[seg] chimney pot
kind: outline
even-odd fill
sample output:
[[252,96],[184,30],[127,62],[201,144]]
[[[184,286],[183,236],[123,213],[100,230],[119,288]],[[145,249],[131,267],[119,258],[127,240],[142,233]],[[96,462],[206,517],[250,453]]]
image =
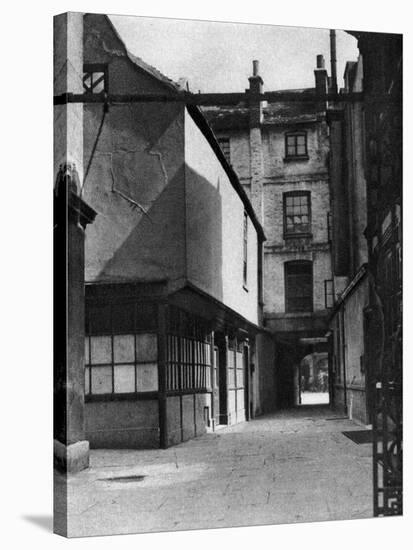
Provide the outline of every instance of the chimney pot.
[[259,74],[259,61],[257,60],[253,60],[253,76],[258,76]]
[[323,55],[322,54],[318,54],[316,60],[317,58],[317,68],[320,69],[324,69],[325,67],[325,60]]

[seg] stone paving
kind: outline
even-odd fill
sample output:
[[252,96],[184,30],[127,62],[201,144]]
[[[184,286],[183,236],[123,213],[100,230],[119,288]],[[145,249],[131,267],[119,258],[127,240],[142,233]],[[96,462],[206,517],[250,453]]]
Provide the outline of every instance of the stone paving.
[[[350,420],[341,418],[327,407],[300,407],[294,410],[282,411],[205,435],[166,450],[95,450],[91,452],[91,469],[68,477],[68,537],[225,527],[364,518],[372,517],[372,473],[371,444],[357,445],[340,432],[362,428]],[[63,486],[63,477],[56,473],[57,486]],[[113,480],[128,475],[128,480]],[[140,481],[132,476],[146,476]]]

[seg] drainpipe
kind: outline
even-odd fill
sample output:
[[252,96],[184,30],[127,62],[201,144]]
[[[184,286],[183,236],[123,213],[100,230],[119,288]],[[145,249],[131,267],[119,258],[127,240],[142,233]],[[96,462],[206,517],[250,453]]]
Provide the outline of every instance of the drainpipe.
[[343,363],[343,381],[344,403],[344,414],[346,415],[348,414],[347,397],[347,392],[346,369],[346,350],[345,327],[345,307],[344,303],[341,312],[341,329],[342,333]]

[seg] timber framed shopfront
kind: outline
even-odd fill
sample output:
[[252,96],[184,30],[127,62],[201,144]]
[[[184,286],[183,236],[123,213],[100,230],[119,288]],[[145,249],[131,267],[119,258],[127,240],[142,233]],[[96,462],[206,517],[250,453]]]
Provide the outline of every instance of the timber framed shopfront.
[[164,448],[187,440],[224,425],[245,421],[253,414],[251,347],[253,348],[258,327],[250,326],[225,308],[220,308],[211,300],[203,318],[193,311],[189,289],[182,305],[182,295],[166,296],[166,286],[162,283],[86,285],[85,409],[86,433],[92,448]]

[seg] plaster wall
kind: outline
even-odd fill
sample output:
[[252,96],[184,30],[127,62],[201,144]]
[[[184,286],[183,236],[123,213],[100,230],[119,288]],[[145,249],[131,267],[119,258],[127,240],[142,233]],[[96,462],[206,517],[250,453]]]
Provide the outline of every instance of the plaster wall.
[[[183,279],[185,271],[184,220],[184,130],[182,106],[168,103],[140,103],[118,104],[110,104],[106,114],[102,104],[84,104],[84,162],[87,172],[83,192],[84,199],[98,212],[96,223],[88,227],[86,233],[86,282],[134,282]],[[147,74],[130,60],[123,45],[104,16],[89,14],[84,17],[84,63],[106,64],[108,73],[107,88],[111,94],[137,93],[167,93],[165,86],[155,78]]]
[[336,377],[339,381],[335,390],[335,404],[340,410],[344,408],[344,399],[343,376],[344,367],[341,358],[344,352],[346,375],[347,403],[348,411],[351,416],[363,422],[367,422],[365,385],[366,381],[364,369],[365,359],[363,311],[368,304],[368,280],[366,276],[351,294],[344,301],[332,322],[331,327],[338,327],[337,320],[338,315],[343,315],[345,344],[343,349],[343,343],[339,338],[335,338],[335,347],[336,363],[341,373]]
[[[113,282],[175,280],[183,277],[185,272],[184,231],[183,113],[179,106],[170,104],[152,104],[143,104],[111,106],[106,114],[84,187],[84,198],[98,213],[95,224],[86,229],[86,282]],[[101,106],[89,104],[85,109],[84,120],[85,142],[85,165],[88,165],[103,116]]]
[[347,383],[351,385],[365,386],[365,377],[363,369],[362,371],[361,358],[364,353],[364,343],[363,310],[368,304],[368,281],[366,276],[356,290],[351,293],[345,301],[344,308],[344,319],[346,343],[345,351],[346,357],[346,363]]
[[219,132],[219,137],[225,137],[230,138],[230,158],[231,164],[240,179],[241,183],[245,184],[249,184],[251,179],[251,157],[250,150],[249,131],[232,131],[228,133]]
[[125,401],[109,401],[89,402],[85,404],[86,410],[85,418],[86,426],[86,436],[90,443],[91,448],[159,448],[159,423],[158,400],[147,400],[137,401],[132,399]]
[[258,324],[257,262],[258,244],[256,229],[248,216],[248,271],[246,289],[243,284],[243,239],[244,205],[206,139],[186,111],[185,116],[185,162],[186,216],[187,267],[188,280],[201,289],[234,310],[253,323]]

